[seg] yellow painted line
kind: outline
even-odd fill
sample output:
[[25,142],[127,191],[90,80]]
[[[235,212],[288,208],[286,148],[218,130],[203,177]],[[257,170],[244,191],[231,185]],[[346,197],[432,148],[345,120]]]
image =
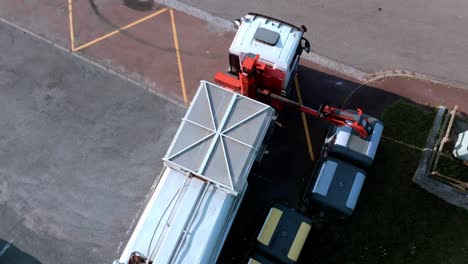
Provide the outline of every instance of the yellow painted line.
[[[315,156],[314,155],[311,141],[310,136],[309,129],[307,121],[306,115],[303,111],[301,114],[303,123],[304,130],[306,138],[308,149],[309,155],[311,160],[313,161],[315,160]],[[296,75],[295,77],[295,85],[299,103],[302,105],[303,103],[301,93],[299,87],[299,83]]]
[[283,213],[282,211],[278,209],[273,207],[270,211],[264,224],[257,238],[258,241],[266,246],[268,246],[279,222]]
[[69,20],[69,24],[70,42],[71,49],[73,52],[75,48],[74,46],[75,42],[74,35],[73,15],[72,10],[72,0],[68,0],[68,8]]
[[170,9],[171,22],[172,26],[173,36],[176,53],[179,72],[183,97],[184,103],[188,105],[188,99],[186,89],[184,76],[180,53],[179,45],[175,21],[174,14],[172,9]]
[[78,51],[85,48],[97,43],[112,36],[121,32],[122,31],[130,28],[141,23],[167,11],[167,7],[140,19],[120,28],[102,36],[98,38],[80,46],[75,49],[74,50],[74,51]]
[[307,239],[308,235],[310,231],[311,227],[310,225],[304,222],[302,222],[296,235],[292,245],[288,253],[288,258],[296,262],[301,252],[306,239]]

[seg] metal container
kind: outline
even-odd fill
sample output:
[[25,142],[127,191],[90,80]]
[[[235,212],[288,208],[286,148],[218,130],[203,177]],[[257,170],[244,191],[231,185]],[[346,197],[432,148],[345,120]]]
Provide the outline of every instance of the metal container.
[[351,215],[355,209],[366,175],[363,169],[336,158],[329,157],[319,164],[316,171],[315,182],[312,188],[309,188],[309,198],[321,204],[325,209],[329,209],[340,214],[347,215]]
[[[365,139],[362,138],[348,126],[337,127],[333,125],[325,141],[325,147],[328,153],[328,155],[337,157],[361,167],[366,168],[370,167],[373,163],[378,146],[380,142],[384,126],[382,122],[370,116],[363,114],[362,117],[366,118],[372,128],[372,131],[369,136]],[[354,110],[346,110],[349,112],[356,113]]]
[[270,210],[259,234],[257,237],[257,248],[271,257],[282,263],[295,263],[298,259],[311,228],[312,220],[306,217],[292,209],[276,203]]
[[464,161],[468,161],[468,130],[459,134],[456,142],[454,147],[453,154],[455,157],[460,159]]

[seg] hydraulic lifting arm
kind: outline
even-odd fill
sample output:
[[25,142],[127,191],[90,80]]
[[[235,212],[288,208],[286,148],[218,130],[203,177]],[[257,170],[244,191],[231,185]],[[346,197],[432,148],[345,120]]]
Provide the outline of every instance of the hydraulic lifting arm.
[[255,87],[257,86],[256,71],[263,71],[266,67],[265,63],[258,62],[259,58],[258,54],[254,57],[246,56],[242,63],[241,70],[238,75],[238,79],[232,76],[221,72],[217,72],[214,77],[215,81],[225,87],[249,97],[255,99]]
[[348,111],[343,110],[327,105],[321,105],[318,111],[281,96],[272,93],[267,90],[263,89],[257,89],[257,93],[270,97],[272,99],[280,102],[287,106],[296,108],[298,110],[314,117],[320,118],[329,121],[337,126],[349,126],[358,133],[361,138],[367,138],[370,133],[372,132],[372,128],[369,123],[367,119],[362,115],[363,113],[361,109],[356,109],[356,113],[352,113]]
[[283,105],[296,108],[298,110],[314,117],[317,117],[329,121],[338,126],[349,126],[358,133],[361,138],[367,138],[372,131],[372,128],[365,117],[362,115],[363,113],[361,109],[356,110],[357,113],[353,113],[327,105],[323,105],[317,110],[310,108],[272,92],[265,87],[257,87],[257,74],[261,74],[265,71],[266,65],[259,61],[259,55],[253,56],[245,56],[238,78],[219,72],[215,76],[215,81],[227,88],[233,90],[251,98],[256,99],[258,93],[259,94],[269,97],[274,101]]

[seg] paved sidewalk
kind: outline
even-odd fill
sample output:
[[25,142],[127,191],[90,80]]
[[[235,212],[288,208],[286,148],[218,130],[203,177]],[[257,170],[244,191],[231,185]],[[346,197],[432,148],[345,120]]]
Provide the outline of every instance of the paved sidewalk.
[[[205,21],[186,14],[168,9],[164,6],[156,3],[142,11],[125,5],[119,1],[97,0],[84,1],[66,0],[32,0],[26,5],[13,0],[5,0],[0,3],[0,16],[57,43],[58,45],[68,48],[134,80],[151,91],[169,99],[188,104],[198,86],[199,79],[211,80],[215,72],[226,70],[228,62],[227,55],[229,46],[234,34],[232,31],[227,31],[225,25],[216,26]],[[462,111],[468,111],[468,91],[426,81],[398,77],[376,82],[368,83],[391,93],[395,93],[421,104],[439,105],[444,104],[448,107],[458,104]],[[352,81],[358,81],[335,71],[305,60],[301,63],[307,68],[339,76]],[[300,85],[306,87],[314,84],[306,81]],[[352,89],[341,92],[343,95],[352,92]],[[307,76],[303,76],[300,80],[307,80]]]
[[309,30],[306,35],[311,42],[312,48],[316,53],[369,73],[396,69],[409,70],[464,84],[468,88],[468,75],[466,75],[466,61],[468,61],[468,35],[465,30],[468,23],[468,2],[464,0],[394,0],[390,1],[380,0],[357,0],[337,1],[315,0],[267,0],[253,1],[247,0],[229,1],[207,0],[155,0],[171,4],[183,3],[231,21],[246,12],[256,12],[282,18],[288,22],[306,25]]

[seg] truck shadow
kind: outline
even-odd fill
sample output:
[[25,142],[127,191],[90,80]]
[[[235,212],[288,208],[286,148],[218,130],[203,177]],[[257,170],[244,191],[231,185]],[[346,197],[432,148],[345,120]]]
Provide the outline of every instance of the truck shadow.
[[12,244],[7,241],[0,238],[0,264],[41,264],[41,262],[34,257],[22,251],[13,244]]
[[[379,116],[384,109],[396,101],[400,100],[407,101],[411,100],[396,94],[379,89],[370,86],[362,85],[328,74],[300,65],[298,71],[298,78],[304,103],[315,108],[324,103],[344,109],[355,108],[359,107],[363,109],[365,113],[374,116]],[[348,99],[345,104],[345,99]]]
[[[285,109],[280,120],[283,127],[277,127],[268,144],[268,154],[264,156],[262,162],[254,166],[249,177],[249,186],[243,201],[217,263],[247,263],[249,253],[241,254],[239,252],[254,252],[256,236],[259,232],[270,207],[273,203],[281,203],[287,206],[300,210],[302,206],[302,197],[313,171],[315,162],[311,161],[308,151],[302,117],[298,111]],[[368,86],[362,86],[344,103],[349,94],[360,85],[307,67],[299,66],[298,73],[301,95],[304,105],[317,109],[322,104],[327,104],[344,109],[362,108],[365,113],[379,118],[384,109],[399,100],[409,102],[409,99],[396,94]],[[306,117],[312,143],[313,152],[317,161],[319,157],[321,148],[330,123],[310,117]],[[297,100],[298,98],[294,88],[290,98]]]
[[[317,109],[322,104],[328,104],[343,109],[352,109],[361,108],[367,114],[378,118],[387,107],[398,101],[410,102],[414,103],[409,99],[393,93],[369,86],[359,84],[300,65],[298,72],[298,78],[300,85],[301,95],[304,105]],[[326,133],[330,123],[325,121],[308,117],[307,119],[311,133],[311,139],[314,151],[318,156]],[[304,131],[297,131],[298,135],[304,134]],[[293,98],[298,98],[294,90]]]

